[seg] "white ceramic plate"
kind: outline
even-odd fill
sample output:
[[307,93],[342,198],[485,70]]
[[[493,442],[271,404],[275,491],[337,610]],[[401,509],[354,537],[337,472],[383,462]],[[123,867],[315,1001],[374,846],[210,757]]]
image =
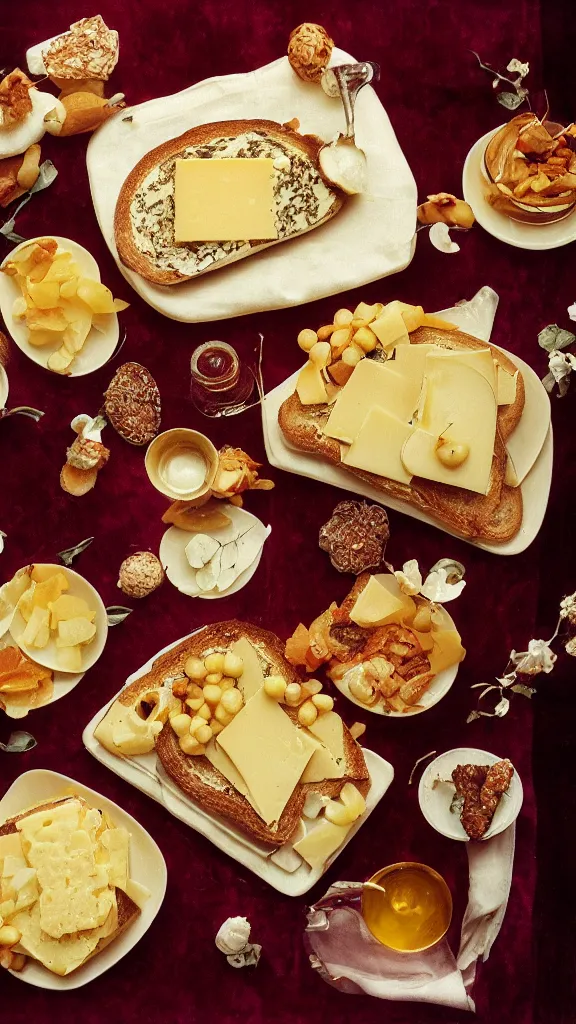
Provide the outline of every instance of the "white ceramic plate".
[[[108,629],[106,609],[96,589],[86,580],[73,570],[57,564],[36,563],[39,569],[46,570],[47,577],[61,571],[69,580],[69,589],[63,593],[71,596],[83,598],[88,604],[91,610],[96,612],[96,633],[92,641],[82,647],[82,669],[83,673],[94,665],[102,653],[106,642]],[[56,642],[53,634],[46,647],[40,649],[19,643],[19,638],[27,625],[20,612],[16,610],[10,628],[10,634],[22,650],[34,661],[65,676],[72,675],[62,671],[58,664]]]
[[[263,432],[268,462],[276,468],[325,483],[362,496],[433,526],[441,531],[494,554],[511,555],[524,551],[538,535],[546,510],[551,483],[553,449],[549,397],[537,375],[531,367],[516,355],[501,348],[521,369],[525,385],[525,405],[521,421],[507,442],[521,485],[524,510],[521,528],[511,540],[501,544],[490,543],[463,537],[408,503],[387,495],[345,470],[309,453],[301,452],[287,444],[278,424],[278,412],[283,402],[295,389],[299,370],[266,395],[262,405]],[[488,343],[499,297],[491,288],[483,287],[470,302],[440,312],[456,322],[462,330]]]
[[[430,825],[444,836],[461,841],[471,841],[469,837],[462,826],[459,815],[450,811],[451,802],[455,792],[454,786],[441,782],[434,787],[435,779],[450,780],[452,771],[460,764],[484,764],[493,765],[502,758],[488,752],[473,748],[456,748],[441,755],[431,762],[422,774],[418,792],[420,807],[424,816]],[[482,841],[490,838],[505,830],[518,816],[523,800],[523,786],[515,770],[509,789],[501,798],[491,824]]]
[[[93,325],[82,349],[76,356],[70,367],[68,376],[83,376],[96,370],[105,364],[112,356],[118,343],[119,333],[118,317],[116,313],[94,316]],[[12,310],[14,300],[22,294],[13,279],[5,274],[0,273],[0,311],[9,332],[17,345],[32,361],[46,368],[49,356],[61,346],[60,340],[53,345],[33,346],[28,342],[29,331],[24,322],[13,317]],[[98,265],[90,253],[83,247],[72,240],[55,235],[49,235],[58,243],[59,251],[70,252],[85,276],[100,281],[100,274]],[[4,260],[1,266],[22,248],[39,239],[33,237],[12,250]]]
[[4,367],[0,362],[0,410],[4,409],[8,400],[9,386],[7,374]]
[[[390,711],[385,711],[381,703],[371,706],[364,704],[352,695],[347,684],[344,680],[334,681],[334,685],[344,696],[361,709],[388,718],[395,718],[406,719],[422,713],[437,704],[448,692],[452,686],[457,676],[459,665],[456,664],[436,675],[428,688],[417,704],[422,706],[406,712]],[[446,620],[444,628],[456,628],[454,621],[447,611],[443,608],[444,615]],[[378,574],[374,577],[378,580],[382,574]]]
[[[94,736],[94,730],[118,694],[92,718],[83,732],[83,744],[93,756],[116,774],[167,808],[169,812],[209,840],[218,848],[260,877],[278,891],[291,896],[301,896],[312,888],[352,838],[385,794],[395,775],[391,764],[370,750],[363,749],[371,780],[371,787],[366,800],[366,811],[354,825],[339,848],[322,868],[312,869],[304,863],[294,872],[289,873],[270,860],[271,849],[251,840],[223,818],[208,813],[185,796],[165,775],[159,776],[156,753],[130,758],[115,756],[98,743]],[[182,642],[183,638],[163,649],[127,679],[125,687],[148,671],[159,656]]]
[[99,977],[129,952],[144,935],[154,920],[163,902],[167,881],[167,870],[163,855],[152,837],[135,819],[114,802],[68,777],[45,769],[24,772],[11,786],[0,801],[0,823],[16,815],[25,808],[71,792],[85,799],[90,805],[108,813],[115,826],[126,828],[130,835],[130,877],[146,887],[151,894],[144,904],[137,919],[99,954],[65,978],[54,974],[30,958],[22,972],[9,972],[18,980],[40,988],[61,991],[76,989]]
[[[355,107],[357,144],[367,153],[369,186],[365,195],[351,197],[335,218],[318,229],[189,282],[169,287],[153,285],[118,262],[119,270],[146,302],[168,317],[187,322],[212,321],[263,310],[290,307],[366,284],[407,267],[414,253],[417,195],[414,179],[387,116],[374,90],[368,85],[360,93]],[[299,80],[285,57],[252,72],[209,79],[171,96],[158,98],[125,110],[109,120],[91,137],[87,151],[87,165],[94,207],[100,228],[114,258],[118,261],[113,225],[115,206],[123,182],[139,160],[152,149],[200,124],[238,119],[267,119],[282,123],[298,117],[301,132],[315,134],[328,141],[345,128],[341,101],[328,98],[319,86]],[[331,64],[349,63],[355,58],[335,48]]]
[[[185,548],[194,535],[172,525],[164,534],[160,544],[159,557],[169,580],[180,592],[189,596],[211,599],[223,598],[233,595],[245,586],[255,574],[262,556],[263,545],[252,563],[242,572],[228,589],[220,592],[215,591],[203,592],[198,589],[195,578],[195,572],[188,563],[185,552]],[[210,536],[224,544],[233,537],[237,529],[243,532],[258,524],[264,529],[260,519],[243,509],[229,504],[225,513],[231,517],[231,525],[216,530],[204,531]]]
[[547,250],[568,244],[576,239],[576,209],[561,221],[545,224],[532,224],[516,221],[493,208],[485,199],[485,188],[488,181],[484,167],[484,153],[490,140],[502,126],[490,131],[477,141],[468,153],[463,170],[463,192],[465,200],[469,203],[479,224],[494,237],[512,246],[532,250]]

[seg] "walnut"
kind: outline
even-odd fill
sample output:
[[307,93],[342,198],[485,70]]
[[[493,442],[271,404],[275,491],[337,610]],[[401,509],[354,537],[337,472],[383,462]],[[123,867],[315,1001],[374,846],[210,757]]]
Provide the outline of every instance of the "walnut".
[[384,558],[385,547],[389,536],[388,518],[384,509],[379,506],[357,501],[345,501],[339,503],[334,510],[330,519],[322,526],[319,536],[319,547],[329,553],[332,565],[340,572],[349,572],[358,575],[367,569],[380,566]]
[[162,584],[165,574],[161,562],[153,553],[146,551],[140,551],[129,556],[122,562],[119,572],[118,586],[127,596],[138,599],[148,596]]
[[288,59],[295,73],[304,81],[319,82],[323,72],[330,60],[334,43],[324,28],[318,24],[310,23],[303,23],[293,30],[290,36],[288,48]]

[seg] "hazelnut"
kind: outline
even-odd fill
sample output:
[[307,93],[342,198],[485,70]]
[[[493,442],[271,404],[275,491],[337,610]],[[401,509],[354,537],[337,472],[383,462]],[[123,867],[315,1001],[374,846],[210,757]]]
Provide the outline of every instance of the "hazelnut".
[[302,80],[310,82],[319,82],[323,72],[330,60],[334,43],[322,26],[312,23],[303,23],[293,30],[290,35],[288,47],[288,59],[294,71]]

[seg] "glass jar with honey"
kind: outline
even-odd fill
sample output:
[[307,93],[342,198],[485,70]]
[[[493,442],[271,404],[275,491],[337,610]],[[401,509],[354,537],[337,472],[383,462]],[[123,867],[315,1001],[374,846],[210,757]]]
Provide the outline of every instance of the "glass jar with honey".
[[419,952],[429,948],[442,939],[448,930],[452,915],[452,897],[446,882],[435,870],[422,864],[411,862],[400,862],[381,869],[373,875],[362,891],[361,912],[367,926],[374,937],[384,945],[398,952]]

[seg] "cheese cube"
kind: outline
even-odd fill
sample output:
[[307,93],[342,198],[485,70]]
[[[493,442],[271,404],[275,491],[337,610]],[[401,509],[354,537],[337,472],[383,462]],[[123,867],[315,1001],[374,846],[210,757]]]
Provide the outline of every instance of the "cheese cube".
[[410,343],[409,335],[406,326],[405,322],[397,305],[391,303],[389,306],[386,306],[380,316],[370,324],[370,327],[386,351],[390,353],[398,346]]

